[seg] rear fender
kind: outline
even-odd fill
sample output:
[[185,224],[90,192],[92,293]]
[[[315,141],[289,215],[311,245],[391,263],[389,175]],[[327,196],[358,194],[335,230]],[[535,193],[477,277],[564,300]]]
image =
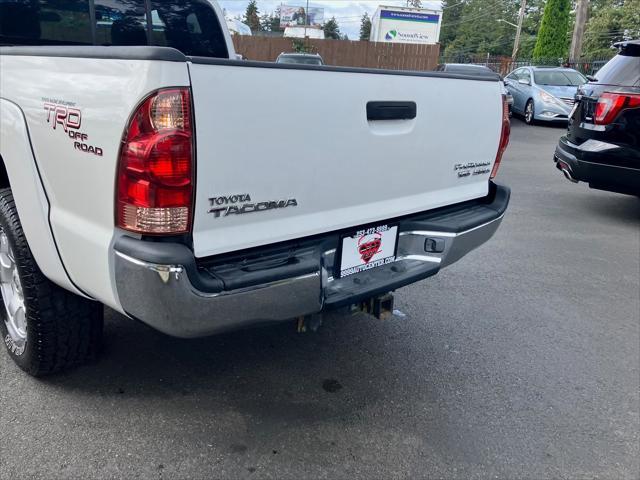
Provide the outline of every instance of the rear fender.
[[31,251],[39,267],[45,276],[58,285],[76,294],[85,296],[72,282],[61,261],[49,222],[49,201],[42,185],[38,168],[32,149],[29,133],[23,112],[16,104],[5,99],[0,99],[0,157],[3,169],[0,179],[2,188],[11,187],[22,226]]

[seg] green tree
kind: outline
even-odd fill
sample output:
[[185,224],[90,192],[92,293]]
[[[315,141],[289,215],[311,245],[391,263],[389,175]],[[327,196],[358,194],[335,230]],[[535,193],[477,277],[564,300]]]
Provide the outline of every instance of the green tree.
[[292,40],[292,49],[297,53],[314,53],[314,47],[310,45],[304,40],[296,38]]
[[570,20],[571,0],[547,0],[544,10],[533,53],[534,59],[538,61],[553,60],[565,58],[568,54],[570,27]]
[[263,31],[267,32],[271,32],[272,24],[272,15],[265,13],[264,14],[260,16],[260,30]]
[[445,61],[468,61],[480,56],[486,59],[486,55],[511,55],[516,30],[506,22],[498,22],[499,18],[514,23],[517,16],[517,9],[516,2],[511,0],[494,0],[490,3],[486,0],[468,0],[459,7],[452,7],[446,10],[462,9],[458,19],[442,23],[444,27],[455,27],[455,31],[450,31],[449,35],[453,35],[453,39],[449,41],[444,51]]
[[339,26],[335,16],[323,24],[323,29],[325,36],[325,38],[330,39],[341,39],[341,34]]
[[445,48],[455,40],[463,9],[465,1],[457,0],[442,0],[443,15],[440,36],[440,43],[444,51]]
[[261,30],[261,25],[258,7],[257,4],[257,0],[251,0],[247,6],[243,22],[248,25],[253,32],[257,32]]
[[370,37],[371,27],[371,20],[367,12],[365,12],[361,19],[360,34],[360,38],[359,36],[360,41],[369,41]]
[[627,39],[640,38],[640,0],[613,0],[601,1],[591,4],[591,10],[585,33],[583,49],[583,57],[612,57],[616,52],[610,48],[615,42]]
[[282,30],[281,23],[280,25],[281,9],[279,5],[271,16],[271,24],[270,31],[278,31]]

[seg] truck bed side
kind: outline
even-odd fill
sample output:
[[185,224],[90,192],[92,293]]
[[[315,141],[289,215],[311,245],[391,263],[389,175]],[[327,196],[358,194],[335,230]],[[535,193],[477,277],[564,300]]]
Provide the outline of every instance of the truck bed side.
[[136,105],[148,94],[161,87],[190,85],[185,57],[175,50],[146,47],[4,47],[0,50],[0,90],[2,98],[17,103],[24,113],[31,137],[31,142],[46,194],[50,202],[50,221],[62,261],[74,283],[81,286],[84,292],[119,310],[114,286],[104,279],[113,279],[110,247],[120,232],[114,230],[114,188],[120,143],[127,122]]

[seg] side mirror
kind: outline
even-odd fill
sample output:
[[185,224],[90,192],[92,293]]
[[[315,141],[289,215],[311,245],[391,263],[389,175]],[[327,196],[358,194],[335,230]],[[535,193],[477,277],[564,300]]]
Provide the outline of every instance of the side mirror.
[[524,79],[519,79],[518,82],[520,84],[526,85],[530,85],[530,82],[528,80]]
[[587,80],[591,82],[596,82],[598,81],[596,77],[592,75],[586,75]]

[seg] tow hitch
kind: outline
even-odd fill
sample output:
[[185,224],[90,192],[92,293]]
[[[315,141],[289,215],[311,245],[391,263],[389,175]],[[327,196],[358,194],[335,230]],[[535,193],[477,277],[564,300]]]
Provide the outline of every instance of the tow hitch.
[[394,307],[394,295],[388,292],[387,294],[368,299],[352,306],[351,311],[355,313],[360,312],[369,314],[381,320],[385,320],[389,318],[393,315]]
[[[350,306],[348,310],[351,314],[363,313],[371,315],[380,320],[386,320],[394,315],[394,295],[388,292],[387,294],[371,298]],[[316,332],[322,324],[322,313],[298,317],[296,320],[296,329],[298,333],[305,333],[309,331]]]

